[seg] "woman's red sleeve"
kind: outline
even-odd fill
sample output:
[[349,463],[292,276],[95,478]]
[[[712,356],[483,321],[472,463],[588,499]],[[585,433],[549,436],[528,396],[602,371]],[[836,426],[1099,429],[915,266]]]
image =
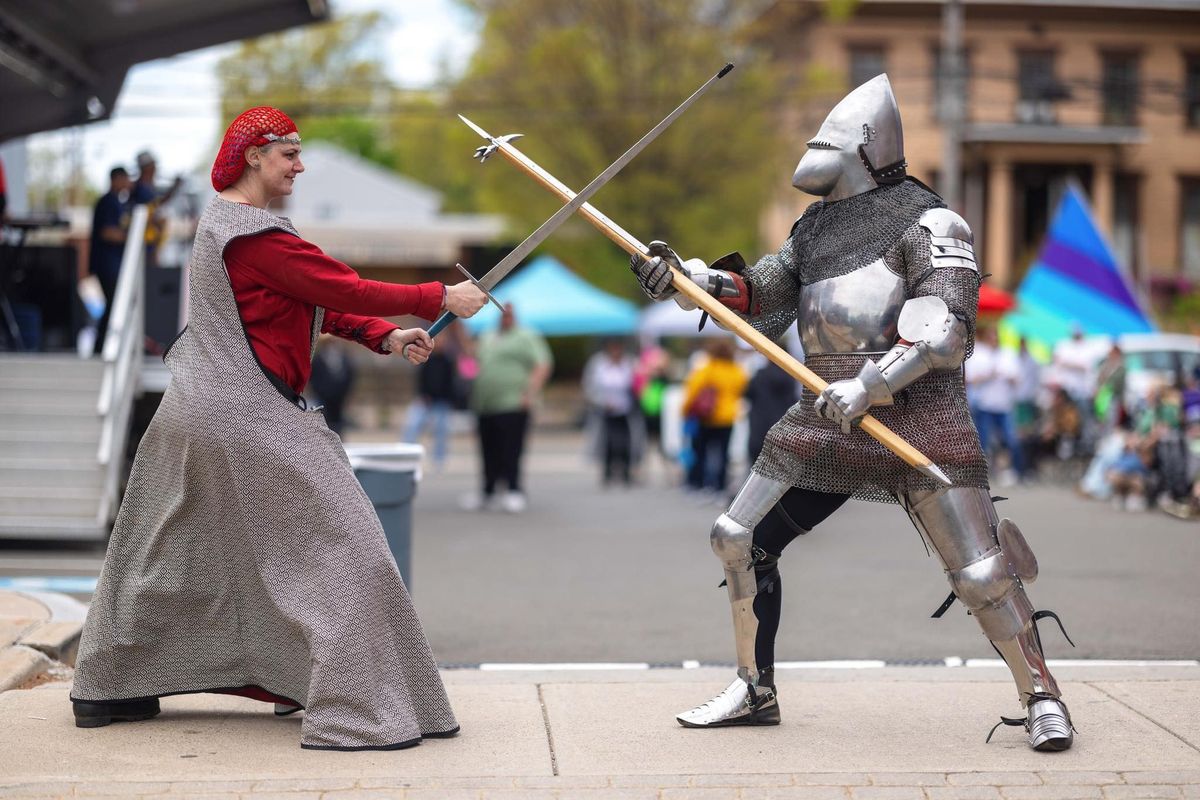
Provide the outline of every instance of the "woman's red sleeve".
[[363,279],[349,266],[325,254],[316,245],[283,231],[274,230],[251,236],[235,239],[226,247],[225,258],[237,261],[239,269],[268,289],[298,300],[345,314],[378,316],[415,315],[432,321],[441,310],[445,287],[439,282],[405,285]]
[[386,353],[382,346],[385,338],[394,330],[398,329],[397,325],[382,319],[338,312],[326,309],[322,326],[322,333],[329,333],[344,339],[355,341],[378,353]]

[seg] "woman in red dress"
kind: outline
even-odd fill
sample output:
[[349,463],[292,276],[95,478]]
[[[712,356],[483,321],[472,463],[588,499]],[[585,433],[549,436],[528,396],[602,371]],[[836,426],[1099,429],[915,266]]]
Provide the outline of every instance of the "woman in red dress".
[[415,314],[431,320],[444,309],[469,318],[486,299],[471,283],[405,286],[362,280],[350,269],[302,239],[289,221],[266,211],[270,201],[289,194],[303,167],[297,127],[281,111],[263,107],[246,111],[230,126],[211,174],[217,192],[199,222],[191,263],[189,323],[164,356],[173,379],[139,447],[80,646],[72,698],[78,727],[154,718],[162,696],[196,692],[237,694],[304,710],[301,747],[338,750],[396,750],[459,731],[434,660],[371,504],[350,467],[340,440],[299,394],[309,377],[313,344],[322,330],[360,343],[380,353],[401,353],[415,364],[427,360],[434,343],[423,329],[402,329],[374,315]]

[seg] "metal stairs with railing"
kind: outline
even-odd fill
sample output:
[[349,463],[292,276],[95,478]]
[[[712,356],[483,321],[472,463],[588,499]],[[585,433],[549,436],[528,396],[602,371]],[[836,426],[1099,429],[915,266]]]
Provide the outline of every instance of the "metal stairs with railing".
[[108,529],[105,489],[107,468],[97,459],[104,422],[97,408],[105,364],[98,360],[83,360],[72,354],[28,355],[0,354],[0,538],[104,539]]
[[137,206],[133,211],[103,352],[99,359],[87,360],[72,354],[0,353],[0,538],[104,540],[115,515],[125,464],[125,451],[135,396],[142,391],[144,367],[144,234],[147,218],[146,206]]

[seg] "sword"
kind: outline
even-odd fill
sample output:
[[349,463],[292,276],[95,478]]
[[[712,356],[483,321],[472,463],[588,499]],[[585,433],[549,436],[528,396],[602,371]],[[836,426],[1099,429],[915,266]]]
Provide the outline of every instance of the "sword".
[[[591,182],[553,215],[484,276],[475,283],[487,293],[505,277],[535,248],[566,220],[585,204],[592,195],[601,188],[649,144],[655,139],[718,81],[734,68],[734,64],[726,64],[720,71],[708,80]],[[435,336],[458,317],[447,311],[440,316],[428,330],[430,337]],[[482,162],[489,154],[476,152]],[[481,132],[477,127],[460,115],[464,122]],[[498,142],[492,141],[492,146],[498,146]]]
[[[778,365],[818,396],[828,386],[827,382],[702,289],[679,271],[672,268],[674,287],[707,313],[723,327],[733,332]],[[926,456],[869,413],[858,421],[862,429],[915,469],[947,486],[953,485],[942,470]],[[511,145],[512,136],[493,137],[474,124],[464,119],[470,127],[490,142],[486,155],[498,151],[518,167],[554,194],[565,200],[577,197],[567,186]],[[578,211],[612,241],[629,254],[650,258],[646,246],[586,202]]]

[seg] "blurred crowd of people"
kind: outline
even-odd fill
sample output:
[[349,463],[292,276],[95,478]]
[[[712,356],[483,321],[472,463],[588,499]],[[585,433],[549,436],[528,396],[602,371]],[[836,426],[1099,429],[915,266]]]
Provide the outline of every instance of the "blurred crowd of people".
[[974,352],[964,365],[968,399],[975,424],[1000,486],[1039,479],[1075,483],[1081,493],[1133,512],[1155,508],[1181,518],[1200,518],[1200,369],[1161,377],[1140,394],[1129,385],[1127,357],[1116,344],[1098,361],[1095,346],[1078,331],[1056,346],[1051,364],[1041,365],[1022,340],[1018,350],[999,348],[995,329],[981,327],[977,335]]
[[[766,432],[798,398],[796,382],[782,370],[751,351],[739,349],[731,336],[707,339],[685,359],[673,357],[657,343],[646,343],[635,356],[622,339],[608,339],[585,366],[582,385],[586,405],[589,448],[601,465],[602,486],[631,485],[634,468],[648,456],[656,457],[674,483],[703,499],[724,502],[732,482],[731,463],[749,465],[761,449]],[[746,439],[734,441],[735,427],[744,419],[748,428]]]
[[98,355],[103,351],[129,228],[132,209],[137,205],[147,205],[148,218],[145,236],[146,267],[156,266],[159,245],[163,242],[164,222],[162,206],[169,202],[183,185],[182,177],[177,177],[168,189],[162,190],[156,185],[157,163],[153,153],[144,150],[136,156],[138,174],[135,180],[123,166],[114,166],[110,171],[110,183],[107,191],[99,197],[94,207],[88,258],[88,271],[97,280],[104,299],[103,310],[95,325],[93,352]]
[[513,304],[504,305],[498,328],[472,341],[458,324],[451,327],[418,373],[416,398],[409,408],[402,435],[405,442],[420,442],[427,433],[432,436],[432,461],[434,469],[441,472],[448,456],[452,416],[455,410],[469,410],[475,418],[481,469],[479,489],[460,497],[460,507],[465,510],[502,510],[513,514],[524,511],[528,503],[523,484],[522,463],[534,406],[553,368],[553,359],[545,338],[530,328],[520,325]]
[[[1050,364],[1039,363],[1023,340],[1017,348],[1000,347],[996,328],[981,324],[964,374],[970,411],[998,487],[1037,482],[1076,486],[1081,493],[1131,511],[1158,509],[1183,519],[1200,518],[1200,367],[1143,388],[1129,382],[1127,356],[1114,344],[1103,358],[1081,331],[1056,346]],[[700,340],[689,355],[670,353],[654,341],[635,348],[629,338],[604,339],[585,365],[581,380],[587,448],[597,465],[602,488],[632,486],[649,459],[655,471],[699,499],[722,503],[738,477],[731,469],[754,463],[767,432],[799,398],[800,385],[778,366],[726,336]],[[441,471],[446,461],[455,412],[469,411],[475,418],[481,467],[480,488],[461,499],[461,508],[521,512],[527,505],[520,469],[533,405],[552,369],[550,350],[541,336],[519,325],[509,306],[497,331],[472,342],[456,325],[417,375],[417,397],[409,407],[402,438],[412,443],[431,436],[432,466]],[[347,374],[353,367],[330,352],[330,370],[314,363],[313,385]],[[331,388],[335,417],[342,405]]]

